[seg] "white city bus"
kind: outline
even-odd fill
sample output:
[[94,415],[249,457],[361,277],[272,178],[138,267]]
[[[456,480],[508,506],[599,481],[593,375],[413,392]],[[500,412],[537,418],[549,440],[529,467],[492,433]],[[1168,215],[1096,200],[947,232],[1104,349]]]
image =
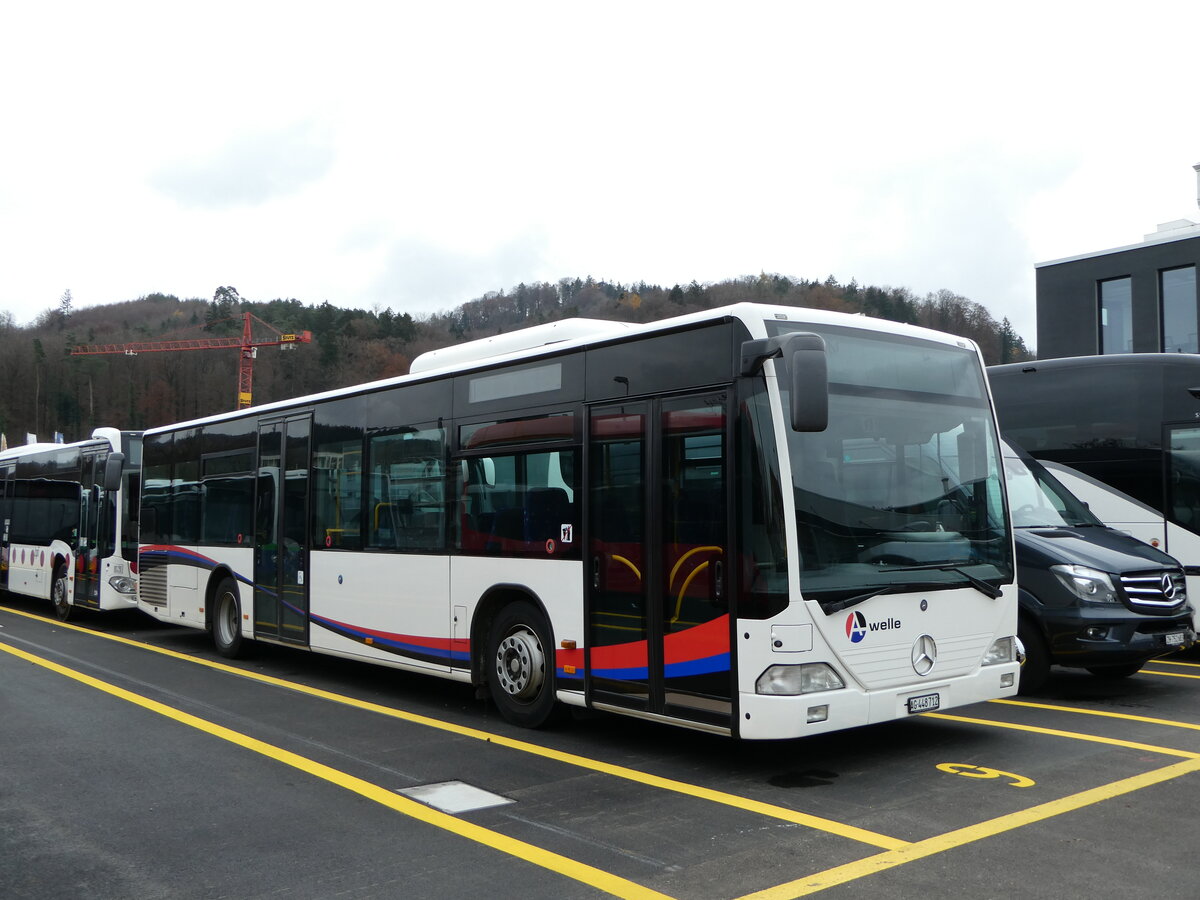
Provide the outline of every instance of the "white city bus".
[[89,440],[68,444],[32,444],[0,452],[0,590],[53,601],[56,616],[65,621],[76,607],[104,610],[136,608],[137,552],[136,518],[140,462],[140,434],[97,427]]
[[743,304],[643,326],[569,319],[419,356],[406,376],[152,430],[145,433],[140,608],[161,619],[212,631],[219,652],[234,657],[249,639],[279,643],[485,685],[505,718],[527,727],[543,723],[556,701],[748,738],[791,738],[1014,694],[1017,687],[1015,570],[994,418],[978,349],[967,341],[910,326],[813,310]]

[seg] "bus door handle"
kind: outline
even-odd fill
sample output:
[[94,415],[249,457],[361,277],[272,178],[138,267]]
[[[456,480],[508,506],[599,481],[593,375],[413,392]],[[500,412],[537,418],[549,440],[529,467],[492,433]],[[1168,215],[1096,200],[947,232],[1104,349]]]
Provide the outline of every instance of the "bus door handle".
[[593,590],[599,590],[600,586],[600,559],[598,556],[593,558],[592,577],[592,584]]
[[718,600],[723,600],[724,594],[724,587],[723,564],[723,560],[716,560],[713,562],[714,570],[714,586],[715,598]]

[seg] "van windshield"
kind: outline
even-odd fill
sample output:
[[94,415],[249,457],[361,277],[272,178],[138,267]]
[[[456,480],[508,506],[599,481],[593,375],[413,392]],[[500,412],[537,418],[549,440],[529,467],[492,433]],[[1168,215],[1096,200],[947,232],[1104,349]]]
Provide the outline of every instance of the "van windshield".
[[1101,522],[1072,494],[1039,463],[1035,459],[1006,454],[1003,459],[1013,525],[1018,528],[1103,526]]

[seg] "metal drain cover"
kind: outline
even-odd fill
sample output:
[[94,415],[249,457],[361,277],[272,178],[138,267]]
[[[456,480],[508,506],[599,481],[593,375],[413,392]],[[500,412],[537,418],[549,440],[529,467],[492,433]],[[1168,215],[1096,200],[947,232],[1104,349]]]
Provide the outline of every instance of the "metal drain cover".
[[513,803],[511,799],[481,789],[460,781],[451,781],[397,790],[401,794],[450,814],[455,814]]

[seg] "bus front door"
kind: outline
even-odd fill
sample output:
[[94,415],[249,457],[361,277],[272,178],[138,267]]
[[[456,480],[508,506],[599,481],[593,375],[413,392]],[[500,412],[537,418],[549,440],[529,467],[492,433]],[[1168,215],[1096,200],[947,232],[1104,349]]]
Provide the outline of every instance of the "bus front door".
[[726,549],[729,545],[727,398],[721,394],[636,402],[592,409],[589,417],[588,498],[588,690],[592,704],[606,704],[728,728],[731,723],[732,674]]
[[99,609],[103,560],[112,554],[113,509],[113,502],[103,487],[103,476],[106,457],[94,452],[86,452],[82,454],[80,484],[81,495],[80,518],[75,563],[74,604]]
[[255,517],[254,571],[254,632],[256,637],[308,645],[308,571],[309,553],[308,520],[311,417],[301,416],[260,423],[259,427]]

